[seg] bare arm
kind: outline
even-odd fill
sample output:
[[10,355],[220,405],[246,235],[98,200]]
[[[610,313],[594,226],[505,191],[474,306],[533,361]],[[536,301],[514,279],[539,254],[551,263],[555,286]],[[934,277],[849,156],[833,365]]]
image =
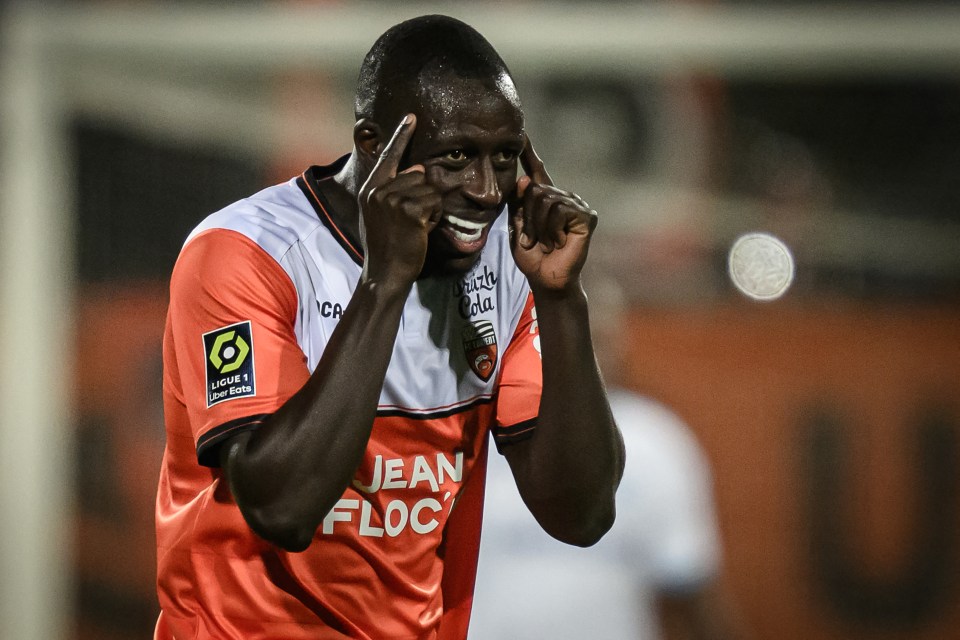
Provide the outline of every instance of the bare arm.
[[219,456],[233,495],[248,524],[260,536],[290,551],[307,549],[318,526],[345,490],[359,465],[371,433],[380,394],[407,295],[424,262],[428,234],[440,215],[440,196],[424,182],[422,167],[414,167],[397,176],[397,167],[415,127],[412,117],[401,123],[359,195],[366,258],[360,281],[316,368],[306,384],[256,430],[236,435],[222,445]]
[[593,544],[611,527],[615,516],[614,495],[623,471],[624,455],[622,439],[611,414],[594,355],[589,328],[586,296],[579,282],[597,215],[576,195],[555,188],[528,139],[522,158],[526,175],[518,181],[519,202],[513,213],[512,230],[515,260],[530,282],[536,305],[542,352],[543,388],[535,435],[527,440],[506,447],[504,451],[526,504],[545,531],[559,540],[584,547]]
[[220,450],[221,462],[236,501],[251,528],[262,537],[288,550],[299,551],[307,547],[323,517],[341,496],[360,462],[371,432],[378,400],[406,295],[403,288],[360,283],[317,367],[306,384],[258,429],[239,434],[223,444]]

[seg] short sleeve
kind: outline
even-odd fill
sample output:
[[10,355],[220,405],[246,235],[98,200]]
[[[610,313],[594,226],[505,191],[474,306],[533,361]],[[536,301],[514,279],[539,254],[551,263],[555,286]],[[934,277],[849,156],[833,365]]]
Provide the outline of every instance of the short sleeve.
[[503,445],[524,440],[532,435],[536,426],[542,390],[542,365],[540,349],[540,335],[532,293],[528,293],[526,302],[516,329],[503,357],[496,412],[496,423],[493,431],[494,441],[499,451]]
[[176,263],[171,280],[169,321],[174,347],[174,363],[164,363],[176,368],[200,465],[218,466],[217,446],[227,438],[243,430],[255,428],[304,385],[309,375],[304,355],[297,342],[294,329],[298,303],[294,285],[276,260],[249,238],[237,232],[213,228],[188,241]]

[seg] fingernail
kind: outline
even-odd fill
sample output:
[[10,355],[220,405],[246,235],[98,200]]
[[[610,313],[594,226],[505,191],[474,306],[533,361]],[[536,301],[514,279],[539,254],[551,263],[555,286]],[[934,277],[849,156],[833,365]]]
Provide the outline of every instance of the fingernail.
[[531,245],[530,238],[525,232],[521,232],[519,237],[519,241],[521,245],[527,248]]
[[402,123],[403,125],[407,125],[411,123],[413,119],[413,118],[412,114],[408,114],[403,118]]

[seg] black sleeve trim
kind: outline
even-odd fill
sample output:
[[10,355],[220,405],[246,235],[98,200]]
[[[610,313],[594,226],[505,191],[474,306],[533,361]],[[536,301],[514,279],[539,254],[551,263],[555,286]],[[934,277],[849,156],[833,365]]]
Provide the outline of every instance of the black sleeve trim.
[[198,463],[203,466],[215,468],[220,467],[219,456],[219,445],[229,438],[238,433],[259,427],[270,414],[258,414],[232,420],[210,429],[199,437],[197,445],[197,453]]
[[507,427],[500,427],[493,429],[494,442],[499,453],[503,454],[503,447],[511,445],[528,439],[533,436],[537,425],[537,418],[533,418]]

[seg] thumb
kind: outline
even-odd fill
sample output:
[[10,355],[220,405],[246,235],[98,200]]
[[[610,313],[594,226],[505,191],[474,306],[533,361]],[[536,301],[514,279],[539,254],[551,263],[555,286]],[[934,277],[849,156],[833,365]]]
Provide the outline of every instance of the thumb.
[[523,175],[517,181],[516,193],[518,198],[523,198],[527,188],[532,182],[531,176]]

